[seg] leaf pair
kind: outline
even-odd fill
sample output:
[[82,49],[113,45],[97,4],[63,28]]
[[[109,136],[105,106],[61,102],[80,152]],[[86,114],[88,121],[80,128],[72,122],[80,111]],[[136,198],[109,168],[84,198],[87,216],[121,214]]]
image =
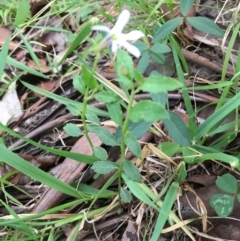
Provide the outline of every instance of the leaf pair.
[[240,194],[238,193],[239,189],[239,185],[235,177],[230,174],[226,174],[222,176],[218,178],[217,177],[216,183],[217,187],[225,192],[231,194],[216,194],[212,196],[210,200],[210,204],[214,210],[215,210],[219,217],[225,217],[229,216],[232,213],[234,206],[235,195],[237,198],[238,202],[240,202]]

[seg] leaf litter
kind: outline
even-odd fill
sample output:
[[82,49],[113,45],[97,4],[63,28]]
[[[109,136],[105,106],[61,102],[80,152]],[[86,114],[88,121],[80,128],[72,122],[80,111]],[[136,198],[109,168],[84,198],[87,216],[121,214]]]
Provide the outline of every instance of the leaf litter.
[[[46,11],[40,14],[41,19],[23,31],[23,35],[30,44],[31,49],[23,44],[23,39],[15,33],[14,28],[8,26],[0,28],[0,46],[4,44],[8,36],[12,37],[9,47],[9,54],[23,64],[46,75],[49,79],[45,80],[25,72],[16,83],[11,84],[1,99],[0,108],[2,113],[0,122],[21,134],[49,147],[84,154],[91,155],[91,148],[86,137],[72,137],[63,131],[66,122],[79,123],[79,119],[67,111],[65,106],[27,89],[19,80],[25,81],[57,95],[73,100],[81,101],[83,96],[72,87],[72,74],[77,74],[81,71],[74,62],[77,56],[87,49],[89,43],[83,42],[76,51],[63,64],[59,71],[54,64],[54,60],[59,56],[57,63],[64,56],[73,36],[77,34],[81,27],[82,21],[78,16],[69,15],[64,19],[59,15],[49,12],[52,6],[45,0],[30,1],[32,17],[47,5]],[[203,164],[192,163],[187,165],[187,171],[188,177],[181,187],[183,194],[176,204],[180,217],[184,220],[195,218],[202,218],[190,223],[190,229],[196,239],[191,240],[210,240],[209,236],[216,237],[216,240],[230,239],[237,240],[240,232],[238,222],[232,219],[239,220],[239,202],[235,201],[234,208],[230,218],[214,218],[216,213],[210,205],[209,201],[212,195],[223,193],[215,184],[216,177],[229,171],[229,167],[210,160]],[[153,211],[144,204],[135,199],[129,204],[124,204],[121,208],[110,198],[105,200],[99,199],[93,204],[99,207],[110,206],[109,211],[94,219],[89,223],[85,223],[81,228],[81,235],[75,240],[90,240],[88,238],[98,236],[97,240],[143,240],[144,232],[150,237],[151,229],[155,219]],[[200,87],[207,84],[216,84],[221,78],[221,74],[224,66],[223,58],[231,41],[231,34],[224,39],[217,37],[213,38],[187,25],[183,29],[185,37],[179,37],[182,53],[188,62],[189,72],[186,82],[188,86]],[[81,184],[88,184],[96,190],[102,188],[115,173],[115,170],[110,173],[94,177],[94,173],[83,160],[76,161],[70,158],[57,157],[29,144],[24,146],[15,138],[5,134],[4,141],[10,149],[16,148],[20,150],[19,155],[33,164],[45,170],[66,183],[79,185],[79,191],[83,190]],[[126,159],[132,161],[141,172],[142,177],[155,193],[164,193],[163,189],[167,184],[167,180],[171,179],[176,167],[181,159],[181,152],[178,148],[171,156],[166,155],[164,149],[156,151],[151,145],[159,146],[166,141],[171,143],[171,134],[161,121],[156,127],[165,133],[165,137],[157,133],[148,132],[139,138],[139,142],[142,149],[142,158],[137,159],[130,151],[126,152]],[[22,173],[15,174],[12,167],[5,165],[1,167],[1,176],[11,175],[6,179],[36,198],[36,190],[26,188],[30,185],[39,191],[40,199],[31,200],[25,193],[13,191],[15,197],[23,203],[22,209],[16,209],[16,205],[10,205],[17,213],[38,213],[63,203],[70,198],[52,188],[44,186],[44,190],[38,182],[32,179],[26,179]],[[201,1],[198,6],[191,9],[191,16],[198,14],[215,20],[221,18],[218,22],[225,30],[233,16],[230,11],[220,12],[223,8],[237,8],[228,3],[211,1]],[[206,120],[215,110],[210,103],[219,101],[220,95],[216,90],[195,91],[188,91],[196,109],[197,117]],[[169,105],[173,110],[182,120],[186,125],[189,117],[186,112],[181,93],[168,93]],[[102,142],[96,134],[89,133],[89,137],[94,147],[103,147],[109,153],[107,159],[120,164],[119,149]],[[184,231],[176,228],[167,233],[163,232],[159,240],[189,240]],[[144,75],[148,77],[152,71],[165,72],[171,77],[177,78],[173,71],[169,72],[164,64],[151,61]],[[238,35],[232,49],[230,61],[232,66],[228,66],[226,76],[230,77],[234,75],[234,67],[237,63],[237,52],[239,48]],[[70,215],[89,208],[90,202],[77,204],[61,213]],[[103,58],[99,64],[98,69],[103,77],[108,78],[109,74],[108,60]],[[67,229],[65,225],[62,229],[63,239],[72,236],[76,227],[73,222]],[[238,148],[239,136],[227,145],[221,146],[226,150]],[[16,76],[21,72],[15,67],[6,66],[5,71],[10,76]],[[90,105],[104,110],[107,106],[96,101]],[[173,18],[166,6],[161,9],[169,20]],[[208,146],[218,140],[217,135],[212,135],[208,142]],[[232,113],[224,124],[232,123],[234,117]],[[116,192],[117,186],[114,182],[108,189]],[[104,127],[114,133],[117,129],[108,125]],[[106,5],[102,7],[113,15],[110,6]],[[34,60],[29,51],[33,51],[39,61]],[[231,172],[238,181],[240,175],[236,172]],[[116,74],[112,71],[110,79],[116,79]],[[150,96],[139,95],[139,101]],[[89,12],[89,17],[95,14],[94,10]],[[179,109],[179,105],[185,113],[174,110]],[[8,214],[2,206],[1,213]],[[23,199],[34,202],[33,206]],[[170,70],[176,68],[172,62]],[[207,226],[206,220],[210,222],[212,226]],[[14,84],[14,90],[8,90]],[[10,94],[10,101],[6,101]],[[106,121],[103,116],[101,122]],[[201,213],[204,209],[208,213]],[[225,133],[230,132],[230,127]],[[79,20],[76,24],[75,18]]]

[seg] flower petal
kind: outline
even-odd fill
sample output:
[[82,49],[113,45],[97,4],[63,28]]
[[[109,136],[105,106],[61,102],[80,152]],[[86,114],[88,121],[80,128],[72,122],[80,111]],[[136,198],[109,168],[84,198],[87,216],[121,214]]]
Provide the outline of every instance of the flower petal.
[[120,33],[124,30],[123,29],[128,22],[130,18],[130,14],[129,10],[126,10],[126,9],[122,11],[119,16],[117,20],[115,25],[114,26],[111,31],[114,33]]
[[143,37],[144,35],[145,34],[138,30],[134,30],[126,34],[122,34],[124,35],[124,39],[130,41],[128,40],[133,41],[139,40],[138,39]]
[[123,47],[130,53],[137,58],[139,58],[141,53],[140,52],[138,48],[131,44],[125,41],[121,43],[122,48]]
[[110,28],[106,26],[102,25],[95,25],[94,27],[93,25],[91,29],[94,31],[103,31],[109,33],[110,32]]
[[111,47],[112,53],[115,53],[117,51],[118,47],[118,41],[112,41],[112,46]]

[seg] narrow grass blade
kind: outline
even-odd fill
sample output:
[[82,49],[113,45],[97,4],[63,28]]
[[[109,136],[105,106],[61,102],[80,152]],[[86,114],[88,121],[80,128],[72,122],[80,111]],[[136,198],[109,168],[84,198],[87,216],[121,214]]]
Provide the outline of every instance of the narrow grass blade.
[[[155,200],[156,204],[160,207],[162,207],[163,203],[164,202],[160,199],[159,199],[158,195],[153,192],[145,183],[137,183],[137,186],[149,197],[153,200]],[[175,223],[180,223],[182,222],[178,217],[173,211],[170,211],[169,216]],[[192,234],[184,224],[182,227],[181,225],[182,230],[187,234],[192,241],[196,241]],[[158,209],[159,211],[159,208]]]
[[[99,159],[95,158],[97,157],[85,155],[83,154],[60,150],[51,148],[40,144],[36,142],[24,137],[8,128],[2,124],[0,122],[0,129],[10,134],[15,137],[22,139],[28,143],[33,145],[48,152],[61,156],[67,157],[74,160],[85,163],[90,164],[92,164]],[[1,159],[1,155],[0,157]]]
[[8,54],[8,49],[10,41],[10,37],[8,37],[5,42],[0,53],[0,80],[2,77],[4,72],[5,64],[6,66],[6,61]]
[[203,162],[203,161],[212,159],[219,160],[230,165],[232,167],[240,169],[239,159],[236,157],[223,153],[219,152],[220,153],[211,153],[205,154],[200,157],[195,158],[194,162],[196,163]]
[[14,59],[9,56],[7,56],[7,64],[11,65],[19,69],[31,74],[41,77],[45,79],[49,78],[48,77],[41,73],[29,67],[18,61]]
[[18,28],[16,28],[17,31],[23,41],[23,42],[25,45],[28,52],[31,56],[34,62],[38,68],[39,71],[41,71],[40,63],[39,62],[38,58],[30,45],[26,39]]
[[0,160],[28,176],[41,182],[61,192],[69,195],[75,197],[80,198],[84,196],[75,189],[69,185],[61,181],[47,173],[34,166],[17,155],[9,150],[3,145],[1,143],[0,148]]
[[154,203],[153,201],[149,199],[147,195],[140,189],[136,183],[129,178],[123,173],[122,172],[122,177],[124,181],[128,187],[135,197],[136,197],[141,201],[142,201],[152,207],[156,210],[158,210],[158,208]]
[[[72,105],[77,107],[80,113],[81,110],[82,112],[82,103],[65,98],[47,91],[35,86],[22,81],[23,85],[24,85],[31,90],[52,99],[65,105]],[[87,112],[91,112],[97,115],[107,117],[108,115],[108,113],[107,112],[94,107],[89,105],[87,108]]]
[[85,25],[76,37],[70,46],[67,51],[59,62],[58,65],[59,65],[66,59],[68,55],[74,51],[88,35],[90,33],[92,25],[93,25],[91,21],[86,24]]
[[165,223],[168,218],[172,207],[176,198],[179,186],[179,184],[174,182],[170,187],[165,198],[161,208],[153,234],[150,240],[151,241],[158,241],[163,228]]
[[236,108],[240,105],[240,93],[237,94],[225,104],[222,106],[206,119],[196,130],[195,134],[195,138],[196,140],[200,139],[203,135],[210,131],[213,126],[217,123],[222,120]]
[[[25,222],[23,222],[22,220],[16,223],[18,224],[21,231],[22,232],[28,235],[29,237],[34,238],[34,231],[33,229],[28,227]],[[1,200],[0,199],[0,203],[6,208],[7,211],[8,209],[9,214],[11,214],[15,219],[19,219],[19,215],[18,217],[17,213],[13,212],[15,211],[13,210],[5,203]]]

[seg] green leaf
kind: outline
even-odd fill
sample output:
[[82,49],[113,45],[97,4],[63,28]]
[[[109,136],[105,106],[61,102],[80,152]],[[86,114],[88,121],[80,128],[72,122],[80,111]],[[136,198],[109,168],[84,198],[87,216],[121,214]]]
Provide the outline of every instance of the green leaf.
[[131,57],[124,51],[120,49],[117,50],[117,55],[116,68],[117,76],[121,78],[124,77],[130,80],[132,80],[134,75],[134,65]]
[[81,194],[69,185],[62,181],[54,177],[31,164],[20,157],[6,148],[4,145],[0,145],[1,161],[5,163],[19,171],[32,178],[39,181],[40,182],[46,184],[46,185],[55,189],[61,192],[69,195],[75,197],[81,197]]
[[160,93],[150,93],[151,99],[155,102],[161,104],[163,106],[165,106],[167,104],[168,98],[168,94],[163,92],[158,92]]
[[171,157],[177,152],[180,150],[180,145],[174,142],[161,142],[161,144],[159,144],[157,148],[167,155],[167,156]]
[[86,90],[85,84],[81,77],[82,76],[80,76],[76,74],[74,74],[73,77],[73,87],[77,90],[82,94],[86,93],[85,92],[85,88]]
[[137,167],[131,162],[127,160],[126,159],[123,163],[123,170],[127,177],[128,177],[132,180],[140,183],[141,181],[141,175]]
[[151,238],[150,241],[155,241],[159,240],[160,235],[164,226],[166,222],[169,217],[171,210],[176,198],[178,192],[179,184],[174,182],[175,183],[172,183],[167,193],[160,210],[159,215],[157,219],[153,233]]
[[66,104],[66,107],[69,112],[74,116],[78,116],[81,115],[80,109],[76,106],[71,104]]
[[137,123],[130,122],[128,126],[128,129],[133,136],[137,139],[143,136],[148,130],[151,127],[152,123],[150,122],[141,121],[139,122],[135,122]]
[[232,175],[228,173],[229,174],[225,174],[220,177],[219,176],[216,180],[216,184],[218,188],[226,192],[234,194],[238,191],[238,183],[236,178]]
[[118,83],[119,81],[120,86],[125,93],[129,92],[127,90],[131,88],[132,84],[132,79],[131,81],[128,77],[124,76],[119,76],[117,79]]
[[162,25],[156,33],[153,38],[153,42],[156,42],[160,40],[164,39],[170,34],[179,26],[183,19],[182,17],[176,17],[178,18],[174,18],[168,21]]
[[82,77],[81,75],[83,82],[84,80],[85,85],[91,89],[95,89],[97,87],[98,83],[94,76],[92,71],[84,65],[82,65]]
[[121,188],[120,191],[120,196],[124,203],[130,203],[132,201],[132,197],[130,192],[125,189]]
[[95,113],[91,112],[87,112],[89,113],[86,113],[86,119],[91,122],[95,124],[99,124],[100,126],[101,123],[98,117]]
[[140,51],[141,52],[145,51],[149,48],[148,47],[145,43],[141,41],[138,41],[132,44],[137,47]]
[[106,161],[108,159],[108,155],[105,149],[101,147],[95,147],[93,148],[94,154],[98,159],[102,161]]
[[120,104],[118,103],[120,102],[114,102],[116,103],[112,103],[106,104],[110,118],[117,124],[120,126],[122,125],[122,120],[123,116]]
[[144,73],[147,68],[149,64],[149,55],[147,51],[145,51],[141,57],[138,63],[137,70],[142,74]]
[[180,145],[185,146],[190,146],[191,144],[191,140],[189,130],[185,123],[184,122],[179,115],[173,112],[169,111],[169,119],[165,119],[163,120],[164,124],[167,129],[169,134],[170,134],[171,138],[173,138],[175,142],[176,142]]
[[167,53],[171,52],[171,49],[167,46],[169,45],[158,43],[154,44],[150,49],[150,51],[154,52],[152,53],[158,53],[156,54],[163,53]]
[[205,17],[187,17],[187,21],[195,28],[198,30],[202,31],[206,33],[220,37],[223,37],[224,35],[224,33],[222,29],[215,23],[211,20]]
[[30,12],[30,4],[29,0],[20,0],[17,5],[17,10],[16,17],[14,23],[15,25],[19,25],[23,24],[26,20]]
[[88,128],[89,131],[94,133],[97,134],[101,141],[105,144],[111,146],[117,146],[118,144],[118,143],[115,137],[110,131],[103,127],[99,126],[97,126],[89,125]]
[[226,217],[230,215],[233,209],[234,205],[234,197],[229,195],[223,194],[216,194],[211,197],[210,202],[211,207],[214,209],[219,217]]
[[139,88],[144,91],[146,91],[152,93],[158,93],[162,92],[166,93],[169,91],[175,90],[180,88],[184,85],[182,83],[170,77],[164,76],[160,76],[160,75],[158,76],[151,76],[145,79],[141,86]]
[[91,168],[92,169],[97,173],[100,174],[107,174],[114,170],[118,169],[117,168],[116,164],[113,163],[109,161],[98,161],[94,163]]
[[111,91],[102,91],[97,93],[96,93],[94,97],[100,102],[106,103],[110,103],[115,102],[120,100],[120,97],[113,92]]
[[142,81],[144,80],[142,73],[140,73],[140,70],[139,72],[136,68],[134,71],[134,79],[138,85],[139,84],[143,82]]
[[161,64],[161,65],[165,63],[165,56],[163,54],[159,53],[158,54],[156,53],[152,53],[152,51],[150,55],[151,57],[151,58],[153,61],[154,62]]
[[181,148],[182,152],[182,155],[185,162],[191,164],[196,163],[195,160],[198,155],[198,153],[192,149],[191,149],[187,147],[183,147]]
[[74,137],[77,137],[83,135],[83,134],[80,128],[75,124],[71,123],[67,123],[63,128],[67,135]]
[[[135,123],[130,121],[128,127],[129,132],[137,139],[143,136],[148,130],[151,127],[152,123],[153,122],[144,122],[146,121],[137,122]],[[121,142],[122,134],[122,128],[123,127],[119,126],[115,134],[115,137],[119,140],[117,141]]]
[[185,181],[185,180],[187,176],[186,166],[185,162],[182,162],[182,164],[179,170],[178,181],[179,185],[180,184],[184,181]]
[[140,145],[138,141],[134,136],[129,133],[124,137],[124,142],[128,148],[133,154],[139,158],[141,158],[141,149]]
[[180,1],[180,12],[181,12],[183,16],[187,16],[187,15],[192,7],[194,3],[194,0],[183,0],[185,1]]
[[161,119],[164,119],[169,117],[168,113],[165,109],[164,107],[157,103],[153,102],[149,100],[142,100],[140,101],[132,107],[130,114],[130,120],[133,122],[139,122],[143,120],[147,122],[152,122],[157,121]]

